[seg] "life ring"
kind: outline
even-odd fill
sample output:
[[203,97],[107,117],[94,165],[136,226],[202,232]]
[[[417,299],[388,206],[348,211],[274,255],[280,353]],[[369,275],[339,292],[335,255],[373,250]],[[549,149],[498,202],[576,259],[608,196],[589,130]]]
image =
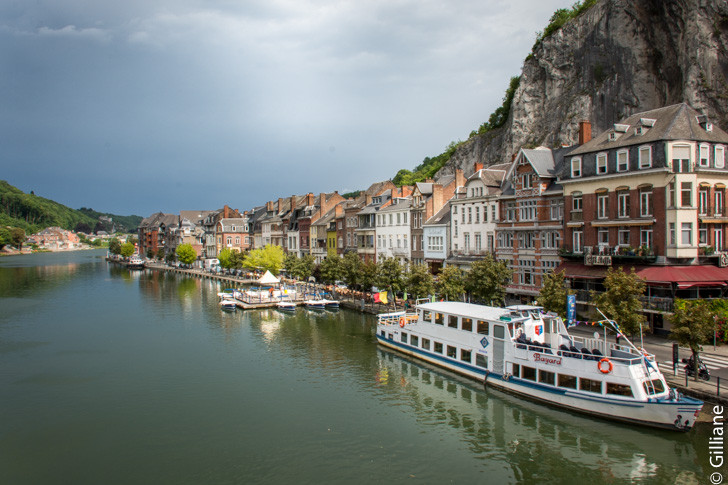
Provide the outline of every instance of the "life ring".
[[404,327],[406,323],[406,320],[404,316],[402,316],[401,318],[400,316],[399,323],[400,327]]
[[[602,359],[601,359],[597,365],[599,371],[605,374],[611,373],[613,369],[613,365],[611,361],[607,358],[606,357]],[[602,363],[607,363],[609,368],[605,369],[602,367]]]

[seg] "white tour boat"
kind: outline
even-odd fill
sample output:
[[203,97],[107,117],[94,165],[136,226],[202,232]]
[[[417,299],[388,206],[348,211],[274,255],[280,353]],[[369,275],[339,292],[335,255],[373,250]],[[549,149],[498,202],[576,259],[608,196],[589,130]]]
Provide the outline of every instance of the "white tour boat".
[[[669,388],[652,355],[632,345],[618,345],[607,342],[605,338],[587,338],[570,335],[561,318],[553,314],[544,314],[539,307],[525,306],[498,308],[458,302],[437,302],[416,305],[415,312],[396,312],[379,315],[376,336],[380,344],[498,388],[543,402],[606,418],[677,430],[690,430],[704,402],[684,396]],[[604,326],[613,324],[605,319]]]
[[137,254],[133,254],[130,258],[126,264],[127,268],[130,269],[144,269],[145,267],[145,263],[143,259]]

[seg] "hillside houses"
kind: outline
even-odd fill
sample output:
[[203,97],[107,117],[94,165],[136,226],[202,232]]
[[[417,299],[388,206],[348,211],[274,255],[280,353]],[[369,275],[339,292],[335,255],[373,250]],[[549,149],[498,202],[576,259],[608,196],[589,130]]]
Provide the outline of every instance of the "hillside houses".
[[[562,270],[582,307],[589,304],[589,290],[603,290],[601,283],[609,267],[633,268],[648,281],[647,307],[655,313],[649,320],[657,330],[662,326],[660,312],[669,311],[674,297],[728,297],[728,213],[726,203],[728,134],[687,104],[679,104],[618,119],[611,129],[592,138],[590,122],[580,123],[579,145],[558,148],[522,147],[508,163],[484,167],[476,162],[468,174],[461,171],[438,180],[427,180],[411,186],[397,187],[390,181],[377,182],[354,198],[346,199],[336,192],[298,195],[267,201],[242,213],[226,207],[217,211],[181,212],[179,216],[157,213],[144,220],[138,232],[143,252],[171,251],[182,241],[191,241],[201,259],[215,257],[223,247],[243,251],[272,244],[298,256],[311,255],[318,261],[354,252],[361,260],[374,262],[396,257],[403,265],[426,264],[435,275],[447,264],[467,268],[487,254],[507,263],[514,273],[507,290],[509,302],[530,302],[538,295],[545,273]],[[176,242],[164,240],[176,234]]]

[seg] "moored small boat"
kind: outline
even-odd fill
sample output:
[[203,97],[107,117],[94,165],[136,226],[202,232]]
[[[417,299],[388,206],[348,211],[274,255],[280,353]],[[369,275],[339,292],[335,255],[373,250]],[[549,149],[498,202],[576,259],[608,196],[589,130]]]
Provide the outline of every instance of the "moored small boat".
[[145,265],[145,263],[143,259],[138,255],[132,255],[126,264],[127,268],[130,269],[144,269]]
[[281,301],[276,304],[277,309],[281,311],[291,312],[292,311],[296,311],[296,309],[297,305],[295,303],[288,301]]

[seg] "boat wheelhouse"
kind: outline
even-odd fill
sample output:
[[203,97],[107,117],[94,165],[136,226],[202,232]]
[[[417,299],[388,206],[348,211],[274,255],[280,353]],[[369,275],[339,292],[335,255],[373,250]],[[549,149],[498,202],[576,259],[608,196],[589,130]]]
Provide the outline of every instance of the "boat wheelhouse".
[[437,302],[416,305],[415,312],[396,312],[379,315],[376,335],[378,343],[501,389],[555,405],[603,417],[653,426],[683,430],[690,429],[703,405],[701,401],[682,396],[668,386],[656,363],[654,355],[644,352],[627,341],[627,345],[617,345],[606,340],[606,324],[603,337],[597,333],[593,338],[570,335],[562,320],[556,315],[543,312],[539,307],[521,306],[497,308],[458,302]]

